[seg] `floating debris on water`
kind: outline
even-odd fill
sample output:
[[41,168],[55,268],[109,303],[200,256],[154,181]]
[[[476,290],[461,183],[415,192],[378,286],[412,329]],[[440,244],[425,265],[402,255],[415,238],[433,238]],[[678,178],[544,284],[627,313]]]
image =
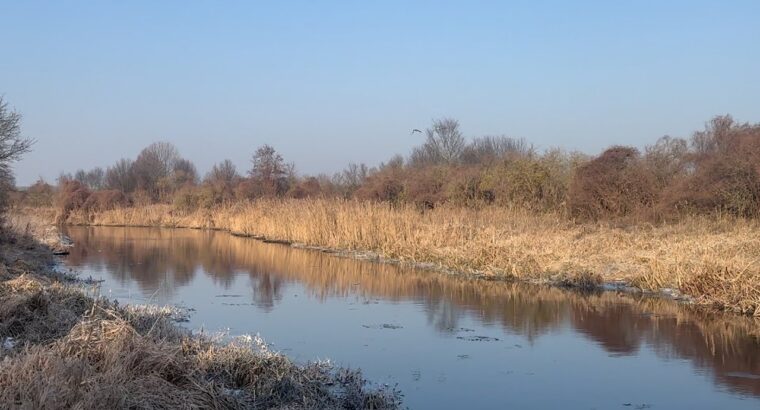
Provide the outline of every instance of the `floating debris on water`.
[[462,336],[457,337],[457,339],[461,340],[470,341],[489,341],[487,342],[494,341],[499,341],[500,339],[493,337],[485,336],[481,336],[475,335],[477,336],[470,336],[466,337]]
[[401,329],[404,327],[400,325],[389,324],[371,325],[369,325],[363,324],[362,327],[370,329]]
[[730,372],[726,373],[726,376],[740,378],[752,379],[756,380],[760,380],[760,375],[750,373],[746,372]]

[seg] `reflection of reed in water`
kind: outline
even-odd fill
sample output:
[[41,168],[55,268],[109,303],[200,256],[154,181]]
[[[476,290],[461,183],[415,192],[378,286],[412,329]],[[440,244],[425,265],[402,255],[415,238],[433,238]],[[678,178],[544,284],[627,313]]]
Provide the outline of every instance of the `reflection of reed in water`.
[[139,228],[74,228],[70,233],[77,244],[69,258],[72,265],[92,264],[109,267],[121,280],[134,280],[145,290],[155,289],[165,278],[169,286],[178,287],[189,283],[199,268],[224,288],[229,288],[235,275],[244,272],[251,278],[253,303],[262,308],[271,309],[281,297],[285,285],[290,282],[301,282],[313,297],[320,299],[358,294],[363,299],[381,298],[394,301],[417,300],[424,308],[430,323],[441,332],[456,332],[461,316],[468,314],[487,324],[498,324],[508,331],[519,333],[532,340],[567,323],[613,355],[632,355],[644,344],[651,345],[660,356],[667,358],[687,358],[700,368],[711,369],[720,383],[740,391],[760,395],[760,380],[732,376],[738,373],[760,374],[760,335],[758,323],[748,318],[710,314],[662,300],[607,293],[586,295],[566,292],[558,289],[503,282],[491,282],[454,277],[386,264],[378,264],[277,245],[270,245],[217,232]]

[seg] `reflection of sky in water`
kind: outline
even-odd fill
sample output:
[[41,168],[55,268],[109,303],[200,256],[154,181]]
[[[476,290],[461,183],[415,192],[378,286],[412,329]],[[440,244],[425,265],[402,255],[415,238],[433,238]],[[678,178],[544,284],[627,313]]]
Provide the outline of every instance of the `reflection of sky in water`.
[[329,358],[345,366],[360,367],[374,381],[400,385],[410,408],[630,408],[647,404],[655,408],[759,408],[760,380],[751,377],[760,373],[760,344],[747,335],[751,320],[733,317],[720,320],[661,301],[608,294],[582,296],[557,290],[497,282],[477,281],[336,257],[213,232],[132,228],[69,228],[76,246],[66,262],[86,276],[104,280],[102,294],[130,303],[173,303],[196,309],[188,326],[212,332],[229,328],[230,334],[259,333],[277,349],[301,361]]

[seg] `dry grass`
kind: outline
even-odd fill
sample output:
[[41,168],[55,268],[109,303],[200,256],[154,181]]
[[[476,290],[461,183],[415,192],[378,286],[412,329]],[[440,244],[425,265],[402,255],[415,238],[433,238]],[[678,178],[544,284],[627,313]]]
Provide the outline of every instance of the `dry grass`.
[[[373,202],[307,199],[303,200],[263,200],[186,213],[176,211],[166,205],[119,209],[86,215],[80,212],[72,215],[68,222],[98,225],[155,226],[223,229],[238,234],[342,250],[373,252],[383,257],[409,262],[433,264],[446,270],[514,277],[530,280],[588,284],[588,280],[625,281],[648,291],[672,288],[694,297],[698,303],[760,316],[760,223],[752,220],[714,217],[687,218],[676,224],[659,225],[643,224],[618,227],[608,223],[574,223],[560,215],[535,213],[517,209],[490,207],[475,209],[440,207],[422,213],[413,206],[391,206]],[[41,214],[49,218],[53,213],[44,210]]]
[[358,371],[336,368],[328,363],[297,365],[282,355],[269,351],[259,339],[249,338],[225,344],[196,336],[177,326],[171,318],[177,313],[169,309],[120,307],[106,300],[88,298],[77,284],[61,282],[59,275],[51,271],[48,257],[50,250],[27,238],[11,234],[7,230],[0,232],[0,354],[0,400],[5,408],[41,409],[52,408],[307,408],[388,409],[400,407],[398,392],[387,389],[370,390]]

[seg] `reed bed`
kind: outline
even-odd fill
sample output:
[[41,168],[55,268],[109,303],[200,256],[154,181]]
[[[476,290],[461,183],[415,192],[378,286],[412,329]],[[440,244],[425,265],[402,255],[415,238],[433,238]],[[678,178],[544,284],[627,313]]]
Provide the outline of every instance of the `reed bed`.
[[[654,225],[650,224],[576,223],[563,215],[500,207],[469,208],[441,206],[424,212],[415,207],[353,200],[298,199],[242,202],[210,209],[180,212],[167,205],[126,208],[93,213],[76,212],[69,217],[68,223],[100,225],[180,227],[219,229],[242,235],[346,251],[370,252],[380,257],[433,266],[450,271],[586,286],[607,282],[622,281],[647,291],[673,290],[690,296],[698,303],[750,315],[760,315],[760,222],[730,217],[691,217],[672,224]],[[47,218],[54,214],[48,210],[39,214]]]

